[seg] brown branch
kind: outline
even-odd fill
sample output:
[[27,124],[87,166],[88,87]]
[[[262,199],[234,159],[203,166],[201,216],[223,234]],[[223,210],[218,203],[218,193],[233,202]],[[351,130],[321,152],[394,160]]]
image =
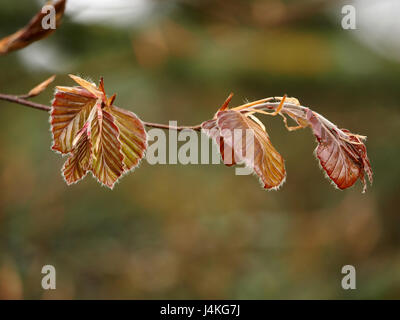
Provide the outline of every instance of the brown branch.
[[24,96],[20,96],[1,94],[0,92],[0,100],[2,100],[18,104],[40,110],[49,112],[51,109],[51,107],[46,105],[41,104],[29,101],[25,99],[24,100]]
[[170,126],[170,125],[154,123],[142,121],[144,125],[148,127],[164,129],[181,131],[187,129],[198,131],[201,131],[201,125],[189,126]]
[[[22,96],[10,95],[0,93],[0,100],[2,100],[14,103],[43,111],[50,112],[52,107],[46,105],[33,102],[25,99],[26,95]],[[189,126],[173,126],[162,124],[147,122],[143,121],[143,124],[148,127],[179,131],[183,130],[188,129],[199,131],[201,131],[201,125]]]

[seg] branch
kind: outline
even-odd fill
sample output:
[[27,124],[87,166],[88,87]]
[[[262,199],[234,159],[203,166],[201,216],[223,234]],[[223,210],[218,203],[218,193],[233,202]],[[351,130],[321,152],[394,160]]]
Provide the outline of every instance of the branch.
[[8,101],[14,103],[40,110],[49,112],[51,109],[51,107],[46,105],[41,104],[29,101],[20,96],[11,95],[1,94],[0,92],[0,100]]
[[181,131],[187,129],[198,131],[201,131],[201,125],[189,126],[170,126],[170,125],[154,123],[142,121],[145,126],[155,128],[165,129],[170,130],[174,130]]
[[[12,95],[4,94],[0,93],[0,100],[2,100],[14,103],[32,108],[43,111],[50,112],[51,108],[50,106],[33,102],[26,99],[30,95]],[[187,129],[189,129],[197,131],[201,131],[201,125],[189,126],[172,126],[165,124],[161,124],[149,122],[142,121],[146,127],[156,128],[181,131]],[[279,106],[279,102],[263,102],[255,105],[251,107],[251,109],[258,110],[275,110]],[[286,108],[288,107],[291,111],[296,113],[296,109],[300,109],[301,113],[305,114],[303,108],[289,103],[285,103],[282,111],[286,113],[287,112]],[[275,98],[262,99],[266,101],[272,100]]]
[[[0,100],[2,100],[14,103],[32,108],[43,111],[49,112],[51,111],[51,107],[47,105],[36,103],[25,99],[26,95],[21,96],[2,94],[0,92]],[[143,122],[143,124],[148,127],[164,129],[181,131],[187,129],[195,130],[197,131],[201,131],[201,125],[189,126],[170,126],[166,124],[162,124],[147,122]]]
[[[263,183],[265,189],[276,189],[284,182],[286,175],[283,158],[272,145],[264,126],[254,114],[262,114],[282,117],[286,128],[290,131],[310,127],[317,140],[316,156],[327,175],[339,189],[350,188],[359,178],[363,185],[363,193],[366,189],[365,174],[372,184],[373,174],[364,143],[365,137],[340,128],[321,115],[302,105],[296,98],[280,97],[269,97],[229,109],[228,105],[232,97],[231,93],[212,119],[195,126],[174,126],[140,121],[135,115],[113,106],[114,96],[107,98],[102,78],[98,87],[94,84],[75,76],[71,76],[81,87],[57,87],[60,91],[55,94],[55,103],[51,106],[32,102],[27,99],[42,92],[53,79],[50,78],[33,89],[26,95],[14,95],[0,94],[0,100],[6,101],[52,113],[53,150],[59,151],[70,156],[63,166],[63,175],[68,185],[78,182],[85,176],[87,171],[91,171],[100,183],[112,189],[122,174],[136,167],[145,154],[147,143],[147,138],[144,126],[177,131],[188,129],[205,132],[207,136],[216,141],[225,164],[230,165],[243,162],[253,170]],[[74,97],[85,94],[92,98],[89,101],[91,110],[84,125],[68,131],[68,136],[61,141],[57,123],[63,122],[62,118],[55,116],[53,110],[59,115],[69,114],[57,109],[73,108],[79,103]],[[257,142],[248,142],[246,134],[245,142],[257,148],[258,157],[242,155],[242,145],[236,150],[236,141],[225,130],[250,129],[257,133]],[[116,142],[108,144],[106,148],[98,149],[100,143],[104,144],[105,136],[100,134],[102,121],[107,121],[112,136]],[[233,152],[235,157],[239,154],[239,161],[225,162],[226,151]],[[132,144],[118,139],[120,125],[126,137]],[[94,140],[88,127],[94,125],[97,136]],[[127,126],[113,120],[114,115],[129,124]],[[98,161],[111,161],[113,166],[104,166]],[[289,126],[287,116],[295,121],[296,126]],[[109,107],[110,113],[101,111],[105,103]],[[65,94],[69,99],[59,105]],[[89,106],[86,101],[81,107]],[[93,121],[97,112],[97,122]]]

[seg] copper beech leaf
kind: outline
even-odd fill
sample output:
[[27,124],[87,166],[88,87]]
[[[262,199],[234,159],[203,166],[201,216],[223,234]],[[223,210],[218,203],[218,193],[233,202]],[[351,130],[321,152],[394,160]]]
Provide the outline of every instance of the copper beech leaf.
[[[220,133],[218,128],[216,119],[213,119],[203,122],[201,126],[204,132],[216,143],[219,148],[220,154],[224,164],[227,166],[231,166],[236,165],[234,151],[229,145],[225,143],[223,138]],[[228,106],[233,97],[233,93],[230,94],[223,104],[219,109],[218,112],[223,111],[228,109]]]
[[105,109],[114,117],[115,123],[119,130],[119,139],[121,143],[121,152],[123,155],[123,162],[126,170],[130,170],[138,165],[139,161],[143,156],[143,151],[147,149],[147,137],[141,121],[136,115],[129,111],[111,105]]
[[88,118],[91,111],[96,104],[97,98],[92,93],[81,87],[61,87],[57,87],[52,105],[50,121],[53,138],[53,142],[52,149],[60,152],[64,154],[70,153],[73,148],[73,142],[78,132],[84,125]]
[[112,105],[115,97],[107,98],[104,88],[103,79],[98,87],[93,83],[75,76],[71,75],[72,79],[80,85],[76,87],[57,87],[52,105],[50,120],[53,137],[53,144],[52,149],[70,156],[63,168],[63,174],[68,185],[75,183],[84,177],[90,170],[100,183],[110,188],[114,186],[116,181],[125,173],[137,166],[144,155],[147,145],[147,136],[143,124],[137,116],[131,112]]
[[248,167],[259,177],[260,181],[265,189],[276,189],[280,187],[285,180],[286,174],[283,158],[272,145],[268,135],[264,128],[246,115],[238,111],[232,110],[221,111],[217,112],[215,119],[207,121],[202,124],[202,128],[208,136],[216,141],[220,148],[221,155],[225,163],[227,159],[227,152],[233,151],[234,155],[233,161],[229,164],[243,163]]
[[366,148],[362,141],[365,137],[354,134],[345,129],[340,129],[318,114],[308,109],[306,113],[306,117],[310,126],[317,139],[318,145],[315,151],[316,155],[319,160],[322,167],[328,176],[339,189],[345,189],[352,186],[359,178],[363,185],[363,193],[366,189],[366,183],[364,173],[366,173],[371,184],[373,180],[372,171]]
[[[10,52],[24,48],[32,43],[48,36],[56,30],[51,28],[45,30],[42,25],[42,21],[48,14],[48,12],[40,10],[31,20],[26,26],[14,33],[0,40],[0,54],[6,54]],[[56,14],[56,28],[60,25],[62,17],[64,13],[65,8],[66,0],[59,0],[51,3],[54,7]]]
[[71,155],[65,163],[62,170],[65,179],[68,185],[78,181],[84,177],[91,168],[92,156],[92,146],[91,139],[87,130],[85,130],[81,134],[75,147]]
[[236,165],[234,153],[231,147],[227,144],[225,144],[224,140],[217,125],[217,121],[216,119],[212,119],[202,123],[202,128],[205,133],[212,139],[213,139],[219,148],[219,150],[223,163],[227,166],[231,166]]
[[97,178],[99,182],[111,188],[118,179],[124,173],[123,156],[121,149],[121,144],[119,140],[120,132],[116,124],[113,116],[108,112],[103,110],[103,114],[100,123],[99,118],[92,120],[92,140],[95,147],[92,148],[93,156],[92,169],[93,175]]

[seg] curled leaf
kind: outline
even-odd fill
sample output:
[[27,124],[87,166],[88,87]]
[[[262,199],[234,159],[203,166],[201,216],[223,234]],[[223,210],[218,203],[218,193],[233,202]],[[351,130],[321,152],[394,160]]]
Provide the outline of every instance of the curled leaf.
[[57,87],[51,110],[50,120],[53,137],[53,149],[65,154],[71,154],[64,166],[63,171],[66,182],[70,184],[78,181],[84,177],[90,170],[100,183],[110,188],[114,186],[117,180],[125,173],[136,167],[144,156],[147,145],[147,138],[143,123],[134,113],[117,107],[111,104],[115,100],[115,95],[108,99],[105,93],[103,83],[98,87],[91,83],[73,75],[72,78],[82,86],[76,87]]
[[[202,124],[202,128],[209,137],[215,140],[218,144],[220,148],[221,155],[225,163],[227,152],[234,152],[234,161],[230,164],[243,163],[254,171],[266,189],[276,189],[284,182],[286,174],[283,158],[272,145],[268,135],[264,128],[247,116],[236,110],[228,110],[224,111],[219,111],[216,115],[216,119],[207,121]],[[221,149],[222,144],[224,149]]]
[[207,134],[207,136],[214,140],[214,141],[217,145],[219,148],[220,154],[224,164],[227,166],[231,166],[236,165],[235,159],[235,155],[231,147],[227,144],[225,144],[223,137],[222,137],[218,126],[217,125],[217,121],[216,119],[213,119],[203,122],[201,126],[203,131]]
[[[6,37],[0,40],[0,55],[9,53],[9,52],[21,49],[31,44],[32,43],[48,36],[56,30],[51,28],[47,29],[43,29],[42,22],[48,13],[41,10],[36,14],[26,26],[13,34]],[[64,13],[66,0],[58,0],[52,4],[54,7],[56,14],[56,28],[60,25],[62,17]]]
[[372,183],[373,177],[371,166],[367,154],[366,148],[362,141],[365,137],[354,134],[345,129],[339,129],[334,125],[321,116],[308,109],[306,115],[307,119],[318,142],[316,150],[316,155],[319,160],[322,167],[330,178],[339,189],[345,189],[353,185],[359,178],[363,184],[363,193],[367,189],[364,173],[366,173],[370,182]]
[[[327,175],[339,189],[345,189],[351,186],[359,179],[363,182],[363,193],[366,189],[365,172],[372,185],[373,177],[371,166],[367,155],[367,151],[363,141],[366,137],[354,134],[345,129],[340,129],[322,116],[306,107],[301,106],[300,102],[295,98],[274,97],[261,100],[235,108],[233,110],[239,110],[249,115],[257,112],[271,115],[275,115],[279,114],[283,119],[285,126],[289,131],[293,131],[307,127],[311,127],[317,139],[318,143],[315,153]],[[289,127],[287,120],[286,115],[293,119],[298,125]],[[270,110],[275,110],[271,114]]]

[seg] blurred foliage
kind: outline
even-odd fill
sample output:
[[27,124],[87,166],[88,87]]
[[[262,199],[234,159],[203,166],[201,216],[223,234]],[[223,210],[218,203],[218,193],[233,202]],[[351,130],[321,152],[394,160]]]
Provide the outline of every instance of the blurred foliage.
[[[368,137],[367,148],[375,175],[375,184],[362,195],[360,183],[348,191],[336,191],[323,176],[313,155],[315,140],[308,129],[293,133],[287,132],[279,119],[264,118],[273,143],[286,160],[288,179],[279,192],[264,192],[252,176],[235,176],[233,170],[222,165],[150,165],[144,161],[139,169],[126,177],[111,191],[101,188],[90,178],[68,188],[59,173],[64,160],[49,149],[51,140],[46,113],[0,101],[0,298],[93,298],[193,298],[255,299],[284,298],[400,298],[399,216],[398,212],[400,143],[397,136],[400,123],[398,78],[400,74],[400,64],[382,58],[364,47],[347,31],[340,28],[340,8],[337,1],[326,7],[305,1],[209,1],[177,1],[167,7],[163,1],[155,2],[153,10],[142,22],[125,28],[95,23],[78,25],[68,14],[59,29],[52,36],[21,51],[0,58],[0,93],[25,93],[55,71],[59,73],[55,84],[72,85],[66,73],[76,73],[97,80],[104,75],[107,92],[117,92],[116,105],[132,110],[144,120],[163,123],[174,120],[183,125],[196,124],[211,117],[230,92],[236,92],[232,104],[287,93],[339,125]],[[37,8],[37,2],[22,0],[0,2],[0,38],[25,25]],[[357,291],[344,291],[341,287],[341,267],[348,263],[357,268]],[[57,268],[57,290],[41,290],[41,267],[50,263]],[[49,104],[51,89],[33,100]],[[45,59],[45,68],[34,64],[40,58]]]

